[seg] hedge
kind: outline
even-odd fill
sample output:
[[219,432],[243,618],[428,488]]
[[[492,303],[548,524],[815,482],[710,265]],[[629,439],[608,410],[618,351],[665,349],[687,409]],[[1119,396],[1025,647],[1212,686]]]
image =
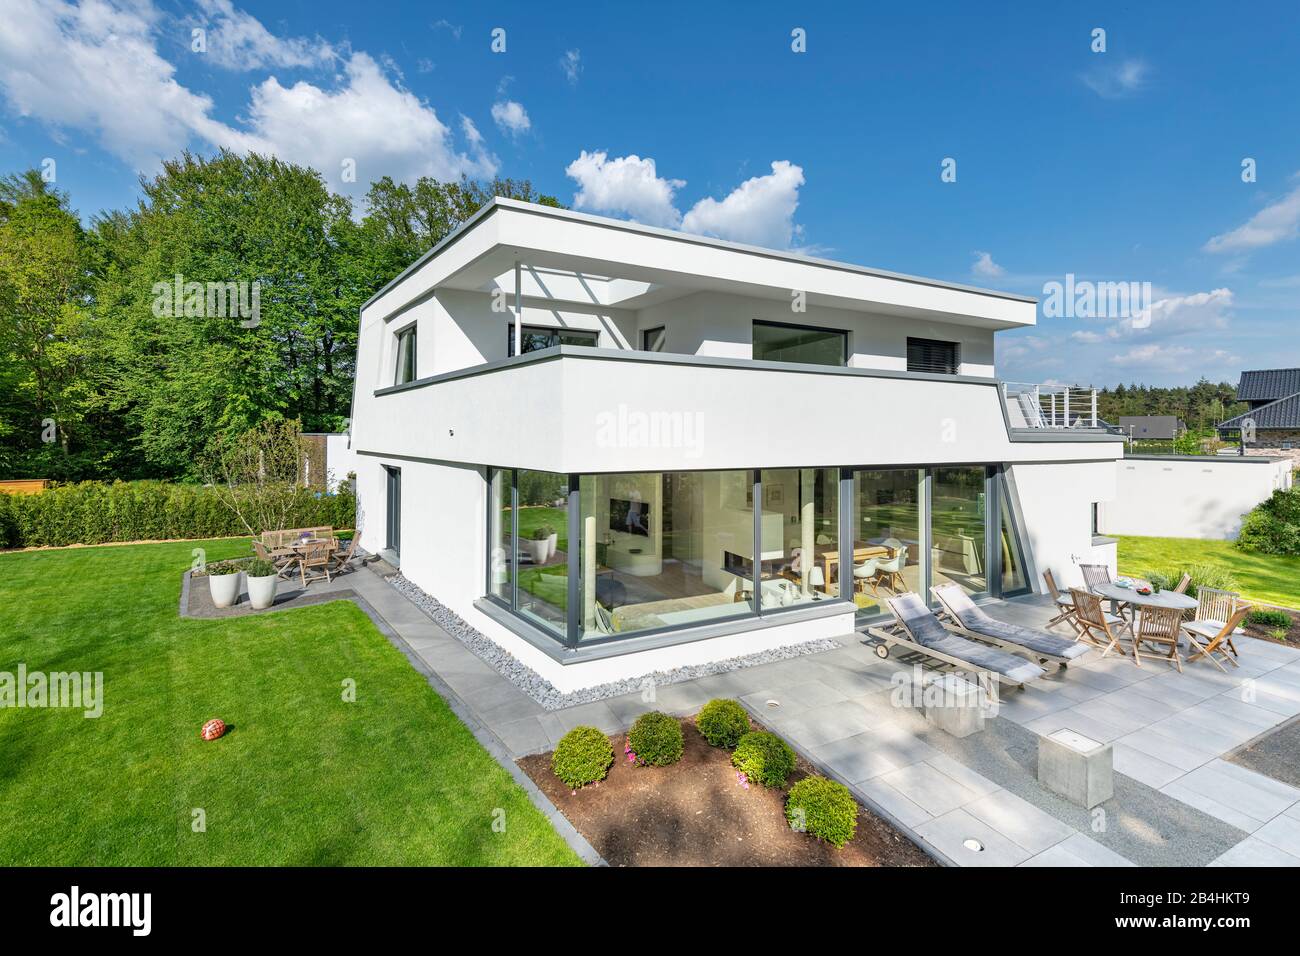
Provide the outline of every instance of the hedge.
[[[248,534],[238,519],[210,487],[157,481],[87,482],[57,486],[35,495],[0,494],[0,547],[59,546],[115,542],[226,537]],[[334,495],[301,489],[289,527],[324,526],[351,528],[355,522],[355,496],[346,490]]]
[[1236,541],[1237,547],[1248,552],[1279,555],[1300,555],[1300,486],[1294,486],[1290,489],[1276,489],[1271,497],[1258,505],[1244,517],[1243,524]]

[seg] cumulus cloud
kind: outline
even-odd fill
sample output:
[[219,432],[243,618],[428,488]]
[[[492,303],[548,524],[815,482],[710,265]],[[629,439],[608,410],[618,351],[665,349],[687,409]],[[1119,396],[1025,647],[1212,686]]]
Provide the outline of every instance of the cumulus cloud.
[[787,161],[776,161],[771,164],[772,173],[747,180],[721,200],[706,198],[696,203],[682,218],[682,227],[684,231],[774,248],[789,248],[796,234],[793,217],[798,204],[798,191],[805,181],[802,168]]
[[605,151],[588,152],[584,149],[578,158],[571,162],[564,172],[581,187],[574,197],[574,207],[598,212],[627,215],[638,221],[652,226],[675,227],[681,223],[681,215],[673,203],[675,191],[685,185],[685,181],[665,179],[658,176],[654,159],[632,155],[610,159]]
[[491,116],[501,130],[513,136],[518,136],[528,131],[531,126],[531,121],[525,109],[521,103],[511,100],[495,102],[491,108]]
[[1242,225],[1226,233],[1212,237],[1203,247],[1204,251],[1214,253],[1244,252],[1295,238],[1300,232],[1300,185],[1288,194],[1262,209]]
[[281,38],[271,34],[256,17],[234,8],[231,0],[199,0],[199,5],[206,17],[201,21],[206,32],[206,55],[219,65],[234,70],[247,71],[270,67],[311,67],[330,63],[336,55],[332,47],[322,39]]
[[977,250],[972,254],[976,257],[971,270],[974,275],[985,278],[995,278],[1005,275],[1005,269],[994,261],[989,252]]
[[577,85],[582,68],[580,50],[572,49],[565,52],[559,61],[559,65],[570,85]]
[[[468,154],[456,148],[450,131],[431,108],[389,76],[372,57],[359,51],[350,55],[331,84],[318,85],[302,81],[286,87],[274,76],[254,86],[239,127],[217,120],[212,99],[177,82],[174,66],[159,54],[156,39],[165,23],[149,1],[82,0],[79,4],[50,0],[9,0],[6,29],[0,31],[0,88],[12,109],[58,130],[70,128],[95,135],[106,150],[141,171],[153,172],[163,157],[172,156],[196,142],[243,152],[254,150],[315,167],[338,186],[343,159],[355,160],[359,184],[386,173],[402,180],[430,174],[439,178],[494,174],[498,163],[473,139]],[[236,10],[214,2],[208,8],[239,27],[223,50],[232,63],[279,62],[298,56],[323,56],[320,46],[278,46],[263,39]]]
[[1081,81],[1101,97],[1109,99],[1121,98],[1134,94],[1143,88],[1150,73],[1150,68],[1145,62],[1139,59],[1112,60],[1109,53],[1095,58],[1099,61],[1093,68],[1081,75]]
[[1105,337],[1099,333],[1086,330],[1078,330],[1070,334],[1070,339],[1081,344],[1096,344],[1104,341]]

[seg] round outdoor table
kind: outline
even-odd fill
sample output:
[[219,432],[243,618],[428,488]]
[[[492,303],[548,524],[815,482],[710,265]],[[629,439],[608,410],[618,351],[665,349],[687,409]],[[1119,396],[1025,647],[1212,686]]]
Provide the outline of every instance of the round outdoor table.
[[1095,593],[1112,601],[1125,603],[1140,607],[1158,607],[1188,610],[1198,606],[1197,600],[1185,594],[1170,590],[1163,590],[1146,595],[1140,594],[1133,588],[1124,588],[1113,583],[1094,587]]

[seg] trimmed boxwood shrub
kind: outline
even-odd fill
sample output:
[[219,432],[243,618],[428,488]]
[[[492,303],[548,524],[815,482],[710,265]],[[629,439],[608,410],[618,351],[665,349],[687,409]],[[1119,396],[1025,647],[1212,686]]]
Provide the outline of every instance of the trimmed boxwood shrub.
[[797,782],[791,789],[786,802],[786,817],[793,828],[802,830],[840,849],[851,840],[856,832],[858,807],[848,789],[841,784],[820,776],[811,776]]
[[1257,609],[1249,613],[1246,619],[1247,623],[1264,628],[1282,628],[1289,629],[1292,622],[1290,616],[1284,611],[1273,609]]
[[569,787],[575,789],[604,778],[614,760],[613,750],[604,734],[595,727],[577,726],[564,735],[553,753],[552,768],[557,777]]
[[766,787],[782,787],[795,766],[795,753],[787,743],[775,734],[764,732],[749,732],[741,738],[732,756],[732,764],[746,775],[748,780],[760,783]]
[[[210,486],[157,481],[89,482],[55,486],[37,495],[0,494],[0,547],[59,546],[115,542],[230,537],[248,532]],[[356,498],[348,489],[332,494],[300,489],[286,527],[330,526],[349,529],[355,525]]]
[[633,725],[628,735],[628,743],[632,752],[639,761],[656,766],[668,766],[681,759],[684,748],[684,740],[679,720],[659,712],[649,712],[640,716]]
[[751,730],[748,714],[738,701],[730,699],[714,699],[707,703],[696,716],[695,723],[698,730],[710,745],[734,749],[742,737]]

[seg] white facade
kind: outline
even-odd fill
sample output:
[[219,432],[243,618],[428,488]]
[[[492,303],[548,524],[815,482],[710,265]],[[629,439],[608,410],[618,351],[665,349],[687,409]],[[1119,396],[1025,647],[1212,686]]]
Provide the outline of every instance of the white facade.
[[1099,525],[1108,534],[1227,540],[1235,539],[1241,528],[1243,516],[1278,490],[1291,487],[1293,462],[1289,459],[1247,458],[1201,456],[1182,458],[1168,457],[1126,458],[1118,465],[1116,494],[1100,508]]
[[[597,553],[635,589],[641,564],[662,572],[664,501],[658,487],[661,474],[750,475],[772,469],[802,469],[785,480],[770,470],[761,544],[718,496],[740,494],[732,511],[752,516],[751,488],[719,492],[716,480],[682,478],[674,515],[682,564],[700,563],[704,582],[720,578],[718,555],[778,560],[797,548],[817,554],[827,525],[814,537],[811,508],[834,509],[835,489],[810,487],[810,468],[849,484],[855,470],[988,466],[988,490],[1005,487],[1026,548],[1021,574],[1036,591],[1049,566],[1062,584],[1078,582],[1076,562],[1113,562],[1113,548],[1092,544],[1091,505],[1112,498],[1122,441],[1084,428],[1034,432],[1010,427],[993,364],[995,331],[1034,324],[1033,300],[726,243],[499,199],[372,299],[362,310],[352,428],[363,548],[381,552],[388,545],[388,468],[400,469],[400,563],[404,575],[564,691],[848,632],[854,621],[854,604],[837,599],[776,615],[762,612],[716,626],[572,646],[540,638],[489,601],[491,469],[524,469],[570,477],[645,473],[644,492],[613,492],[614,478],[588,485],[580,542],[568,544],[590,581]],[[843,361],[836,366],[754,359],[755,322],[804,327],[843,342]],[[588,346],[566,345],[508,358],[517,315],[523,327],[587,333]],[[956,375],[908,372],[908,337],[955,345]],[[654,523],[644,540],[612,532],[611,511],[628,505],[620,495],[635,497]],[[396,387],[399,335],[416,328],[416,381]],[[932,543],[934,569],[980,519],[972,513]],[[663,328],[661,352],[642,351],[643,332]],[[993,578],[977,557],[958,557],[954,567]],[[662,623],[687,620],[706,611],[661,613]],[[570,591],[582,604],[590,625],[593,595]],[[927,531],[908,544],[915,563]],[[885,529],[895,546],[907,534]]]

